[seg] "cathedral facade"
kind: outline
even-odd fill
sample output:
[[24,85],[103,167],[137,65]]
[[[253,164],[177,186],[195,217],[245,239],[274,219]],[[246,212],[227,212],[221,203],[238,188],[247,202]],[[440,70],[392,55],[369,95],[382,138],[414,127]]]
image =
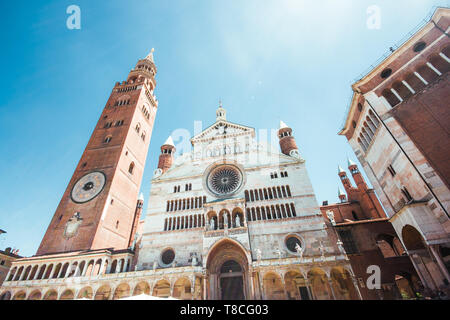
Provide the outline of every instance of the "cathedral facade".
[[254,128],[228,121],[225,109],[220,105],[216,113],[216,122],[190,139],[193,151],[175,157],[176,148],[170,136],[162,146],[157,168],[154,172],[145,221],[139,224],[144,199],[138,196],[149,143],[158,103],[154,95],[156,67],[151,54],[140,60],[124,82],[116,84],[35,256],[15,260],[0,290],[0,299],[66,300],[71,299],[118,299],[143,293],[161,297],[172,297],[183,299],[362,299],[349,259],[341,243],[336,242],[322,215],[291,128],[281,121],[277,132],[281,151],[257,142]]
[[[205,299],[331,299],[335,294],[339,298],[358,298],[357,289],[353,287],[352,271],[345,253],[330,240],[302,158],[296,145],[291,129],[281,121],[278,133],[281,152],[276,152],[268,146],[257,142],[253,128],[227,121],[225,109],[220,106],[216,113],[216,122],[200,133],[191,138],[192,152],[174,159],[175,147],[170,137],[162,147],[158,168],[154,172],[147,213],[140,243],[137,270],[179,270],[194,284],[192,294]],[[324,278],[330,278],[330,288],[319,286]],[[167,281],[165,290],[170,294],[170,282]],[[311,282],[316,282],[315,290],[311,290]],[[331,273],[337,282],[331,281]]]

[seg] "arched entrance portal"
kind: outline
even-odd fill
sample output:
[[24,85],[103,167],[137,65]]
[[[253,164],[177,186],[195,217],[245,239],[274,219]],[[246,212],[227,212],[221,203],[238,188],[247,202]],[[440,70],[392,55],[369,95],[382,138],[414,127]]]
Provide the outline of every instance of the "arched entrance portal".
[[208,279],[207,288],[207,299],[221,300],[227,300],[232,299],[236,300],[243,299],[251,299],[250,283],[248,275],[248,260],[244,248],[238,242],[228,239],[224,239],[213,246],[208,255],[207,260]]
[[223,300],[241,300],[245,299],[243,288],[243,275],[242,268],[239,263],[234,260],[227,260],[221,267],[219,276],[220,282],[221,296]]

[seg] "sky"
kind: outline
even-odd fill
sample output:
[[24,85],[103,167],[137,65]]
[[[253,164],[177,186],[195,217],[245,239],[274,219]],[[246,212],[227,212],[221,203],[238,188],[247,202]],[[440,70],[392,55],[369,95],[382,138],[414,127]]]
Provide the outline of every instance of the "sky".
[[[306,0],[174,0],[170,1],[62,0],[56,1],[0,1],[1,13],[0,88],[0,228],[8,232],[0,236],[0,249],[11,247],[20,249],[19,255],[29,256],[35,253],[104,107],[116,81],[123,81],[139,59],[145,57],[153,47],[157,71],[155,92],[159,103],[141,189],[147,201],[152,174],[157,165],[160,146],[174,130],[184,129],[193,134],[194,121],[202,121],[204,129],[215,121],[215,111],[221,99],[229,121],[265,130],[277,129],[281,119],[291,127],[301,154],[304,159],[318,201],[337,202],[337,188],[341,186],[337,173],[337,165],[347,168],[347,157],[356,158],[345,137],[336,135],[342,126],[351,96],[350,86],[359,75],[424,19],[435,6],[449,6],[449,1],[415,0],[380,1]],[[65,12],[70,5],[78,5],[81,15],[80,29],[69,29],[66,22],[70,15]],[[176,145],[183,142],[174,136]]]

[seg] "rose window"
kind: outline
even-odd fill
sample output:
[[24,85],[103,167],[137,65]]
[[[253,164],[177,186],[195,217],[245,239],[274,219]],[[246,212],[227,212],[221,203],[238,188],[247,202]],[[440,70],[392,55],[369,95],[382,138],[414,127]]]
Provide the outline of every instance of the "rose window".
[[232,165],[221,165],[212,170],[209,174],[207,180],[208,187],[210,191],[216,195],[221,196],[231,195],[238,190],[242,183],[242,174],[240,170],[236,167]]

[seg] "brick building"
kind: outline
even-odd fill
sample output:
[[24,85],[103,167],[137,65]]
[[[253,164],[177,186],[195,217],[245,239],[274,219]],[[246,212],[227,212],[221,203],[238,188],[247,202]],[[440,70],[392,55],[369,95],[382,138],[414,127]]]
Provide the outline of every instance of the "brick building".
[[0,287],[3,282],[4,282],[13,262],[17,259],[22,258],[19,254],[18,256],[18,251],[16,250],[12,250],[12,248],[7,248],[4,250],[0,250]]
[[449,107],[450,95],[449,82],[450,58],[450,8],[438,8],[431,17],[405,42],[395,48],[391,48],[393,52],[352,86],[354,92],[344,127],[339,133],[346,137],[374,187],[400,240],[410,256],[422,283],[430,294],[442,291],[449,293],[450,269],[450,187],[449,183],[450,111]]
[[[356,164],[349,159],[348,166],[357,187],[353,186],[345,170],[339,167],[338,174],[345,189],[345,193],[339,188],[338,196],[340,203],[330,204],[326,201],[320,208],[328,228],[335,232],[330,232],[330,236],[340,240],[354,270],[363,299],[393,299],[412,298],[416,296],[416,292],[422,292],[422,287],[409,257],[404,249],[375,194],[374,190],[368,187]],[[367,288],[367,280],[372,273],[366,272],[371,265],[379,266],[381,273],[381,288],[377,290]]]

